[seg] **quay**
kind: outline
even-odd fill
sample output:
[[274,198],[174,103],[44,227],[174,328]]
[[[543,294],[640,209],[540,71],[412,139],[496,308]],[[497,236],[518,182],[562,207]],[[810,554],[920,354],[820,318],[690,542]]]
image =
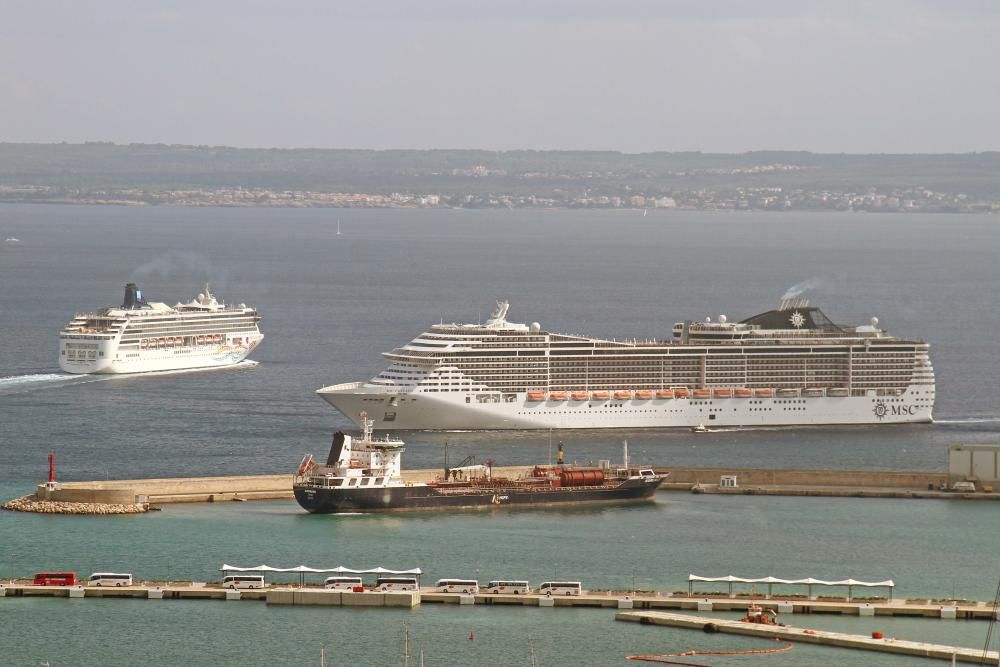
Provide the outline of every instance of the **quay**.
[[[949,483],[949,474],[944,472],[765,469],[656,466],[657,473],[670,473],[661,490],[699,493],[860,497],[1000,499],[1000,494],[991,488],[973,492],[941,491]],[[291,473],[283,474],[60,482],[55,489],[40,483],[34,495],[34,500],[69,503],[120,504],[148,503],[155,505],[175,503],[286,499],[293,498]],[[402,471],[403,482],[428,482],[441,475],[441,468]],[[494,475],[516,477],[531,470],[531,466],[495,467]],[[723,485],[724,478],[732,479],[732,486]]]
[[717,632],[796,642],[809,643],[835,647],[857,649],[981,664],[986,660],[995,665],[1000,657],[1000,652],[928,643],[891,638],[879,638],[820,630],[813,630],[787,626],[769,625],[664,612],[618,612],[616,620],[628,622],[701,630],[707,632]]
[[[545,607],[581,607],[655,611],[665,609],[700,612],[741,612],[753,605],[773,610],[784,616],[819,614],[863,616],[899,616],[949,620],[1000,620],[1000,613],[992,603],[968,601],[898,600],[866,601],[851,601],[844,599],[799,599],[788,597],[766,599],[762,596],[712,597],[649,592],[593,591],[582,595],[552,596],[530,593],[518,595],[506,594],[464,594],[440,592],[432,587],[410,592],[341,591],[306,585],[271,584],[262,589],[229,589],[210,583],[147,582],[125,587],[65,586],[36,586],[24,580],[0,585],[0,598],[38,596],[73,598],[134,598],[157,599],[246,600],[285,605],[390,607],[414,607],[423,603],[469,605],[503,605]],[[700,616],[701,624],[714,620]]]

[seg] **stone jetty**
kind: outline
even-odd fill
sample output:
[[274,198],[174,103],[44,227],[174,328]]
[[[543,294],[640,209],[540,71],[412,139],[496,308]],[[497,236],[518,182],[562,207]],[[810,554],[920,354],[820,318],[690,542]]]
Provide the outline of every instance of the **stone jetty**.
[[148,503],[117,504],[69,502],[45,500],[40,500],[30,495],[17,498],[0,505],[0,509],[15,511],[54,514],[93,515],[117,515],[146,513],[149,509]]

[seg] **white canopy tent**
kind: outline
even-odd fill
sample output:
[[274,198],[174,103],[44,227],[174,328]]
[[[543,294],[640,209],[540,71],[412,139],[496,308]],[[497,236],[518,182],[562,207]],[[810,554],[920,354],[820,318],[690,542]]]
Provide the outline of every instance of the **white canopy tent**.
[[885,587],[889,589],[889,598],[892,599],[895,584],[893,580],[889,580],[877,582],[868,582],[850,579],[830,581],[812,578],[796,579],[782,579],[770,576],[761,578],[746,578],[729,575],[722,577],[703,577],[689,573],[689,595],[693,595],[693,588],[694,582],[728,582],[729,594],[731,598],[734,583],[746,583],[751,584],[766,583],[768,587],[768,596],[771,596],[773,584],[796,585],[806,585],[808,589],[808,595],[812,597],[812,585],[831,586],[848,586],[848,599],[852,599],[854,586],[863,587]]
[[355,569],[339,566],[332,568],[314,568],[304,565],[292,567],[274,567],[264,564],[253,567],[242,567],[225,564],[219,569],[223,572],[245,572],[296,573],[300,575],[300,583],[304,583],[305,574],[325,574],[329,573],[342,574],[369,574],[392,575],[410,575],[418,577],[423,573],[419,567],[406,570],[394,570],[381,567],[362,569]]

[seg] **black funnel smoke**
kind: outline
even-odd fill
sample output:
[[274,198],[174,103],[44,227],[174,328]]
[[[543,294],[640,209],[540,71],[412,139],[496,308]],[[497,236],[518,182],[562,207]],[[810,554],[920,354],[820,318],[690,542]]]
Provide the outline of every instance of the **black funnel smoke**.
[[136,308],[138,301],[137,293],[138,293],[137,287],[135,283],[128,283],[125,287],[125,294],[124,298],[123,309],[127,310],[131,310]]
[[345,442],[345,434],[339,431],[334,434],[330,451],[326,464],[328,466],[335,466],[340,458]]

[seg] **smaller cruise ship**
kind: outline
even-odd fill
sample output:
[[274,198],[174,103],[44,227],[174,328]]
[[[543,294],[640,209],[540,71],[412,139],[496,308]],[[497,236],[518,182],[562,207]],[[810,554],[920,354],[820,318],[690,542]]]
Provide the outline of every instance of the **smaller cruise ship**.
[[255,309],[244,304],[227,305],[218,301],[206,286],[204,291],[188,303],[178,303],[172,307],[160,302],[147,302],[134,282],[125,286],[123,305],[109,307],[90,313],[78,313],[60,334],[59,366],[63,371],[78,374],[110,374],[223,367],[242,362],[264,339],[259,327],[260,317]]

